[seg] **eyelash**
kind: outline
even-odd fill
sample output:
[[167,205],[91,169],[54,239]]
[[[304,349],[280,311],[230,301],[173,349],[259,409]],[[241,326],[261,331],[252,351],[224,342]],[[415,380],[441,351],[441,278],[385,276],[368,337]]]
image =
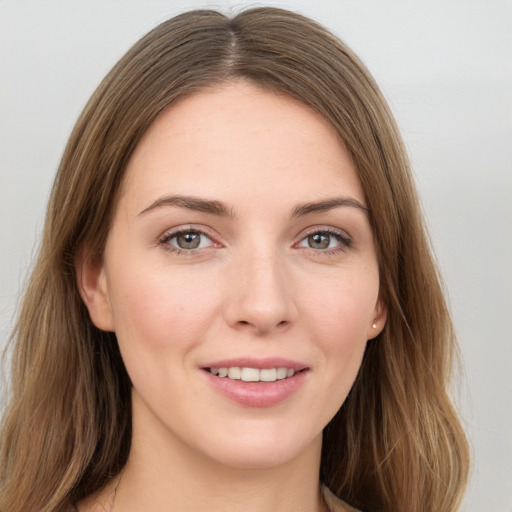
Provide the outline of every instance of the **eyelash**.
[[213,246],[214,245],[221,246],[217,244],[213,239],[211,235],[204,230],[198,228],[192,227],[187,227],[174,230],[163,235],[163,236],[158,242],[164,249],[177,255],[193,256],[196,255],[205,248],[187,249],[183,249],[169,243],[173,239],[177,237],[181,234],[185,234],[189,233],[198,234],[201,236],[204,236],[211,240]]
[[299,244],[311,236],[318,234],[333,237],[338,241],[338,245],[332,248],[328,248],[323,250],[316,250],[312,248],[303,247],[307,249],[311,249],[315,256],[334,256],[352,247],[352,240],[349,235],[344,232],[329,228],[319,228],[317,227],[310,230],[303,235],[299,242]]
[[[314,228],[304,234],[299,241],[294,247],[300,246],[299,244],[311,236],[318,234],[333,237],[337,240],[338,244],[336,247],[319,250],[309,247],[303,247],[306,249],[311,249],[314,254],[320,256],[335,256],[340,252],[344,251],[352,246],[352,239],[346,233],[328,228]],[[196,255],[205,248],[199,248],[183,249],[169,243],[173,239],[182,234],[192,233],[207,237],[212,243],[211,245],[219,247],[221,245],[215,242],[212,236],[207,232],[199,228],[189,227],[174,230],[165,234],[159,239],[158,244],[168,251],[178,255],[192,256]]]

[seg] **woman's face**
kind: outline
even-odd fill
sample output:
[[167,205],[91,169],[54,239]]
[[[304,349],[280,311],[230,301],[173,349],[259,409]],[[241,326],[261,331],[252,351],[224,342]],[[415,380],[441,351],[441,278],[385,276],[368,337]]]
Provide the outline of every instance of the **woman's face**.
[[322,430],[345,400],[358,372],[367,340],[379,334],[385,320],[385,309],[380,302],[378,266],[362,188],[350,158],[331,126],[312,110],[295,100],[267,92],[241,81],[183,98],[162,114],[150,128],[130,159],[102,262],[86,272],[82,293],[99,328],[115,330],[133,389],[134,443],[148,444],[158,451],[164,446],[238,467],[274,467],[312,450],[318,454]]

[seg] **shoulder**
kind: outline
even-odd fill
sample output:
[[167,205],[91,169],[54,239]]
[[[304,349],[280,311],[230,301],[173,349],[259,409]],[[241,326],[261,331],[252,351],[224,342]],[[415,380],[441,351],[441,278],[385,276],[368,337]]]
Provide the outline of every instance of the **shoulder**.
[[328,506],[329,512],[361,512],[346,503],[341,500],[337,497],[325,486],[323,486],[322,491],[325,502]]

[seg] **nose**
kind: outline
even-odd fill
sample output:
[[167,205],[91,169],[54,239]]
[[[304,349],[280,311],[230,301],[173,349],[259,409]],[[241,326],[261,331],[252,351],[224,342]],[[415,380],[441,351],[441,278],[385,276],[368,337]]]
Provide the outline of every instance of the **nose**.
[[297,317],[297,312],[294,301],[293,284],[286,266],[276,254],[268,255],[252,255],[240,256],[240,261],[232,268],[229,299],[226,309],[226,319],[229,325],[234,328],[251,331],[255,334],[260,335],[283,330],[293,324]]

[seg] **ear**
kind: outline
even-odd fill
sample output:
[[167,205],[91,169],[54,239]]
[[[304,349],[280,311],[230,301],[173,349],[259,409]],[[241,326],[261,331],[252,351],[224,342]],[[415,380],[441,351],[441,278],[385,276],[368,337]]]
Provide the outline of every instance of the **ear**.
[[367,340],[373,339],[381,333],[385,325],[387,317],[387,307],[383,300],[379,297],[376,304],[371,322],[368,327],[367,334]]
[[114,321],[108,293],[108,288],[103,263],[100,257],[93,257],[84,250],[77,256],[75,263],[77,284],[80,294],[89,312],[90,317],[94,325],[100,329],[106,331],[114,331]]

